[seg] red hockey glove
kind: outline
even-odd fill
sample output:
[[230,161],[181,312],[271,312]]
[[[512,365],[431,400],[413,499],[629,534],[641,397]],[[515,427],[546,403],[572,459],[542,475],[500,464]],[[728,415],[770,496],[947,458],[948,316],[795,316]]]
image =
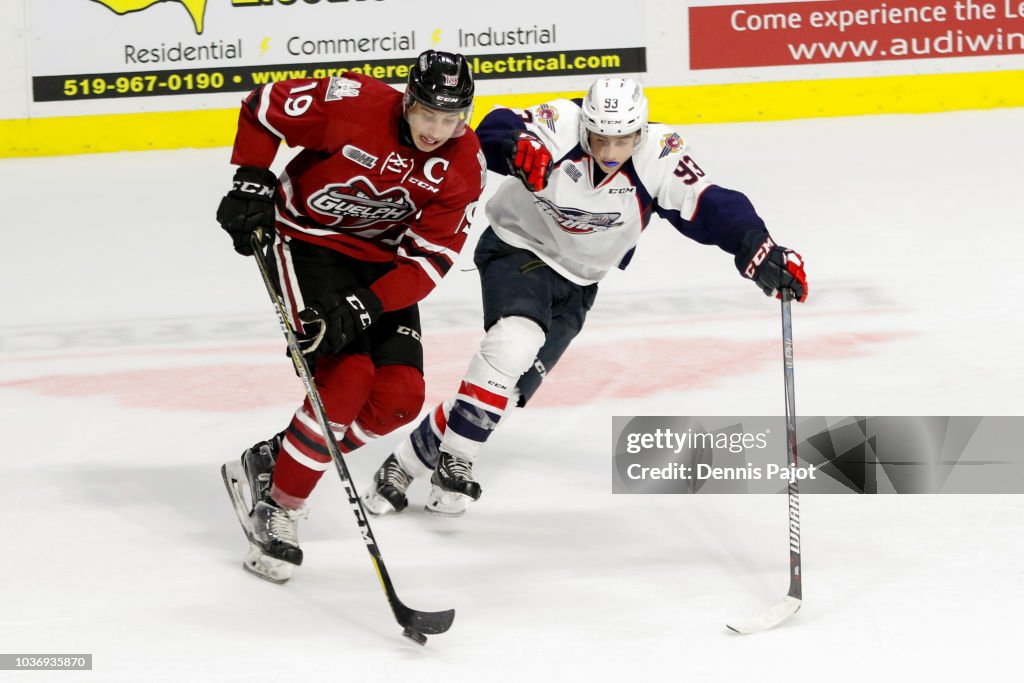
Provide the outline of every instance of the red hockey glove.
[[510,136],[506,154],[511,173],[520,179],[529,190],[535,192],[543,190],[546,186],[552,167],[552,155],[540,139],[535,135],[526,131],[520,131]]
[[735,260],[736,265],[743,276],[754,281],[769,296],[775,294],[777,298],[781,298],[781,289],[789,290],[797,301],[804,302],[808,294],[808,286],[802,257],[795,251],[779,246],[765,233],[752,233],[745,238],[742,247]]
[[276,222],[274,197],[277,181],[276,176],[269,170],[257,167],[241,166],[236,171],[233,181],[233,189],[222,199],[217,212],[217,219],[223,229],[229,233],[233,241],[235,252],[247,256],[253,255],[251,237],[257,228],[262,228],[264,245],[268,243]]

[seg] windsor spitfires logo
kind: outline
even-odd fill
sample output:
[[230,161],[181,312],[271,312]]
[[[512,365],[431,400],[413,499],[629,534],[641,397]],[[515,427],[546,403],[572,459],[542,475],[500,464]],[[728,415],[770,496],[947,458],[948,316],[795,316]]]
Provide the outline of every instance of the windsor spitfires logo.
[[553,132],[556,132],[556,123],[559,117],[557,109],[546,104],[543,104],[538,107],[536,114],[536,118],[542,122],[547,128]]
[[622,226],[621,213],[617,212],[601,213],[594,213],[572,208],[561,207],[542,197],[536,197],[537,204],[541,211],[550,216],[563,231],[573,234],[591,234],[605,231]]
[[322,215],[335,218],[329,226],[349,229],[366,227],[375,223],[399,221],[415,213],[416,208],[405,188],[394,187],[382,192],[377,190],[367,178],[359,176],[346,183],[328,185],[310,196],[307,201],[309,208]]
[[207,0],[92,0],[106,7],[119,15],[141,11],[159,3],[171,2],[183,5],[191,18],[197,34],[203,34],[203,22]]
[[682,148],[684,143],[681,137],[676,133],[672,133],[661,136],[661,151],[658,158],[663,158],[670,154],[679,152]]

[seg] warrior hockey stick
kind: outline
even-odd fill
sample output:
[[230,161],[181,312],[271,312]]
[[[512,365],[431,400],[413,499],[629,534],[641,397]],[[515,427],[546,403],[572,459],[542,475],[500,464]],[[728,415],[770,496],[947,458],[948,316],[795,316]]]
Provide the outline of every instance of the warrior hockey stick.
[[445,632],[450,628],[455,614],[453,609],[436,612],[424,612],[412,609],[403,604],[397,595],[371,528],[365,510],[353,484],[349,471],[335,440],[321,399],[308,364],[301,351],[290,323],[283,303],[275,288],[262,252],[262,231],[257,229],[252,238],[253,252],[267,291],[276,309],[281,328],[286,338],[290,357],[303,384],[330,454],[344,486],[350,505],[382,586],[397,621],[403,628],[403,635],[422,645],[426,643],[426,634],[436,634]]
[[[788,594],[784,599],[757,617],[749,619],[733,621],[726,626],[735,633],[748,634],[770,629],[780,624],[798,611],[802,605],[802,587],[799,508],[799,494],[797,480],[794,475],[788,485],[789,532],[790,550],[790,582]],[[787,449],[789,465],[794,468],[798,467],[794,387],[793,353],[790,292],[783,289],[781,307],[786,408]]]

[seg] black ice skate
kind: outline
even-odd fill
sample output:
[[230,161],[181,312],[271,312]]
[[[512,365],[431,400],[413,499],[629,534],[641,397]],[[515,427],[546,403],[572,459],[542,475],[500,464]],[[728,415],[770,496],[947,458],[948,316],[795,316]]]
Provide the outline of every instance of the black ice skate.
[[402,512],[408,505],[406,491],[413,478],[401,465],[393,453],[384,462],[374,475],[373,486],[362,497],[364,508],[371,514],[377,516],[391,512],[398,513]]
[[259,500],[269,493],[272,472],[276,461],[276,456],[281,446],[282,434],[276,435],[269,440],[260,442],[243,452],[240,460],[245,476],[249,483],[251,492],[250,500],[254,501]]
[[431,478],[432,488],[425,508],[431,512],[442,515],[456,517],[463,515],[470,501],[478,501],[482,492],[480,485],[472,479],[472,461],[441,450],[437,466]]
[[[305,516],[305,510],[294,511],[279,506],[270,496],[271,475],[279,439],[275,438],[270,442],[262,442],[245,451],[239,462],[231,461],[222,466],[222,476],[241,525],[250,543],[250,548],[243,562],[243,568],[274,583],[284,583],[290,578],[293,566],[302,565],[302,552],[298,544],[296,528],[298,518]],[[249,495],[244,495],[244,483],[248,483]]]

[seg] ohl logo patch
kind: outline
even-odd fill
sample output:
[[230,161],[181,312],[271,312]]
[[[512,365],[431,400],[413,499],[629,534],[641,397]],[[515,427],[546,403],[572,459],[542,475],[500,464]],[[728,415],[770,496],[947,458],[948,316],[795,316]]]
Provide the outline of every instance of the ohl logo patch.
[[378,191],[368,179],[359,175],[348,183],[340,184],[330,184],[310,196],[307,201],[308,206],[318,214],[335,218],[329,225],[340,228],[362,228],[380,222],[391,222],[400,220],[413,214],[417,210],[406,189],[401,187],[394,187],[382,192]]
[[175,2],[183,5],[192,20],[197,34],[201,34],[203,30],[203,22],[207,0],[92,0],[103,5],[117,14],[121,15],[141,11],[161,2]]
[[669,154],[679,152],[682,148],[684,143],[681,137],[676,132],[662,136],[661,143],[662,148],[658,158],[663,158]]

